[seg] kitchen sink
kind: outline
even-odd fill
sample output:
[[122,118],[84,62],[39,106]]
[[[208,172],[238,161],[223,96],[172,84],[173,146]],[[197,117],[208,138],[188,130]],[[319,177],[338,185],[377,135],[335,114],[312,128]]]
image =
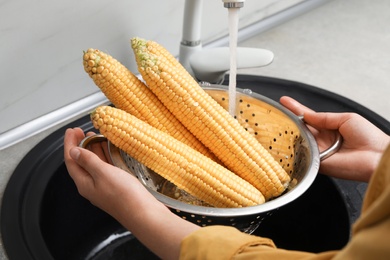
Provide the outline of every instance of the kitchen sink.
[[[82,127],[85,131],[94,130],[87,115],[54,132],[38,144],[24,157],[15,170],[6,188],[3,199],[1,214],[1,229],[3,242],[6,252],[10,259],[126,259],[158,259],[115,220],[80,196],[64,165],[63,154],[63,137],[66,127]],[[279,248],[316,252],[341,249],[350,240],[351,226],[359,215],[363,197],[367,186],[366,183],[340,180],[319,174],[313,184],[303,195],[293,202],[275,211],[267,218],[263,220],[254,234],[272,238]],[[246,75],[237,75],[237,87],[246,88],[275,100],[286,94],[318,111],[356,112],[365,117],[387,133],[390,134],[390,123],[373,112],[349,99],[319,88],[297,82],[280,79]]]

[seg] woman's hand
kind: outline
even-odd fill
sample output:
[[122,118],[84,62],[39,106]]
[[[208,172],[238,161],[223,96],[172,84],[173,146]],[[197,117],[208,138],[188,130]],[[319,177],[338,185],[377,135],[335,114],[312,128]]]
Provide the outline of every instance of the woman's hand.
[[288,97],[281,97],[280,103],[297,115],[303,115],[305,122],[309,127],[314,136],[321,151],[331,146],[335,138],[334,131],[338,131],[343,138],[343,142],[339,151],[335,154],[321,162],[320,171],[324,174],[339,178],[361,181],[368,181],[376,168],[383,153],[390,142],[390,137],[383,132],[360,115],[353,113],[317,113],[293,99]]
[[[90,150],[79,148],[78,145],[85,136],[81,129],[77,128],[75,129],[68,129],[65,134],[64,145],[64,156],[66,165],[69,173],[76,185],[80,194],[91,202],[91,203],[105,211],[117,219],[121,219],[127,217],[121,215],[128,204],[129,196],[136,196],[141,193],[145,196],[150,195],[138,181],[131,175],[107,163],[107,150],[103,147],[107,147],[107,142],[91,144],[89,148]],[[132,190],[131,194],[127,191]],[[91,135],[91,132],[86,135]]]
[[200,227],[182,219],[173,213],[146,190],[144,186],[132,175],[108,163],[106,148],[107,144],[96,143],[90,145],[89,150],[78,147],[79,144],[85,136],[83,132],[79,127],[74,129],[67,129],[64,141],[64,156],[66,166],[71,177],[74,181],[80,194],[87,199],[93,204],[106,212],[116,219],[125,227],[135,235],[142,243],[159,256],[164,259],[177,259],[180,252],[180,244],[183,238]]

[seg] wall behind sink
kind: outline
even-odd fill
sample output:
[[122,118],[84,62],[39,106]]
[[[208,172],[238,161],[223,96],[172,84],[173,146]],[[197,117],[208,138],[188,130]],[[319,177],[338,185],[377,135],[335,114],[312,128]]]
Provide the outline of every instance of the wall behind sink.
[[[162,44],[175,55],[178,54],[182,25],[184,0],[163,1],[159,0],[140,1],[124,0],[109,1],[97,0],[75,0],[63,1],[41,0],[3,0],[0,4],[0,76],[1,80],[0,91],[0,117],[3,121],[0,125],[0,134],[98,91],[82,67],[82,51],[90,47],[100,49],[111,54],[137,74],[129,42],[130,38],[136,36],[154,40]],[[203,4],[202,39],[205,43],[228,34],[227,11],[220,0],[206,0]],[[296,0],[248,0],[240,12],[240,27],[248,25],[302,1]]]

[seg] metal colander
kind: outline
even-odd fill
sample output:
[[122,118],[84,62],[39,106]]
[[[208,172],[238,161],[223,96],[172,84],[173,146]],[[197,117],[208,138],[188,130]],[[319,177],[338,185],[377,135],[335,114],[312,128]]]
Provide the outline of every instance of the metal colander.
[[[252,233],[260,224],[262,220],[272,214],[272,212],[294,200],[304,193],[314,181],[319,169],[320,161],[337,151],[341,143],[339,134],[333,146],[320,154],[314,138],[302,120],[293,114],[278,103],[248,89],[237,89],[236,119],[242,124],[245,129],[254,135],[257,139],[273,156],[290,175],[292,179],[290,186],[282,195],[261,205],[238,208],[218,208],[206,206],[185,192],[179,190],[172,184],[110,143],[108,142],[111,159],[114,165],[136,176],[157,199],[171,209],[171,211],[185,219],[201,226],[214,225],[226,225],[233,226],[247,233]],[[228,105],[228,90],[225,85],[201,85],[217,102],[227,109]],[[87,146],[88,141],[84,141],[82,146]],[[93,139],[93,136],[85,139]]]

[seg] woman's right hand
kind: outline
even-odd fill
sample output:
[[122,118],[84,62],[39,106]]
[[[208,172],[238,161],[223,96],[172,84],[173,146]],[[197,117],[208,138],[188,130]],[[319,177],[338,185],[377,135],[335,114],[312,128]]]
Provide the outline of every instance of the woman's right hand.
[[107,144],[96,143],[91,145],[90,150],[78,147],[79,144],[85,136],[83,130],[79,128],[67,129],[64,140],[64,154],[65,162],[68,172],[74,181],[80,194],[87,199],[93,204],[106,212],[116,219],[145,245],[151,250],[163,259],[178,259],[180,252],[180,244],[184,237],[201,227],[187,221],[172,213],[165,205],[160,202],[132,175],[119,168],[108,163],[108,158],[106,148]]
[[339,151],[321,162],[320,171],[324,174],[339,178],[368,182],[371,176],[378,164],[383,152],[390,143],[390,137],[383,132],[363,117],[355,113],[342,113],[316,112],[289,97],[281,97],[280,103],[297,115],[303,115],[305,122],[309,127],[314,136],[321,151],[332,145],[334,141],[335,137],[334,131],[338,131],[343,138],[343,142]]

